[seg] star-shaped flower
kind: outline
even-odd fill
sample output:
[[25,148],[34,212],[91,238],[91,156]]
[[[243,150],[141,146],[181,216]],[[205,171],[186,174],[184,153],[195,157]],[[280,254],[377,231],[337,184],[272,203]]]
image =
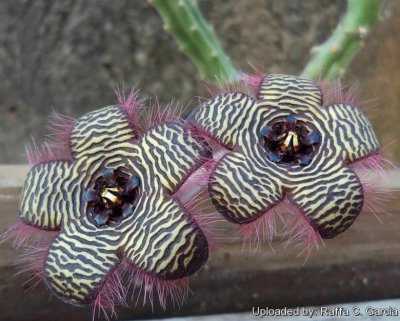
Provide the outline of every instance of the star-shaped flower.
[[207,241],[198,225],[178,199],[174,195],[191,173],[201,166],[210,153],[204,141],[192,135],[191,131],[178,122],[165,122],[141,133],[131,126],[126,110],[121,106],[109,106],[85,115],[76,122],[70,134],[70,143],[73,161],[57,160],[38,164],[31,169],[25,183],[20,203],[20,218],[24,223],[43,229],[60,231],[50,246],[44,261],[44,277],[52,292],[65,301],[79,305],[93,304],[99,301],[99,294],[109,275],[123,262],[127,262],[150,278],[152,277],[165,280],[177,280],[193,274],[205,263],[208,257]]
[[215,140],[229,151],[218,162],[211,175],[209,185],[209,193],[215,207],[232,223],[247,224],[261,217],[267,212],[283,201],[292,203],[312,227],[323,238],[332,238],[347,229],[353,222],[362,209],[364,200],[363,187],[358,177],[349,165],[378,151],[379,145],[368,119],[353,105],[342,103],[325,106],[320,87],[313,81],[285,75],[264,75],[258,86],[256,99],[242,93],[228,93],[217,96],[195,109],[188,120],[199,131]]

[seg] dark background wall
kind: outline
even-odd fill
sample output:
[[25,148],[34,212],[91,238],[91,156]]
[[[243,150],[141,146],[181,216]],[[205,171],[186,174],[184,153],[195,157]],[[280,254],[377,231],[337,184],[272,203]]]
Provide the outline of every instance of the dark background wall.
[[[83,0],[49,1],[0,0],[0,163],[25,163],[24,146],[33,135],[40,142],[46,133],[45,122],[47,116],[52,110],[69,115],[77,116],[115,101],[113,90],[115,84],[140,87],[144,96],[157,96],[161,102],[167,102],[173,98],[179,99],[183,104],[197,105],[195,96],[207,96],[204,85],[191,61],[180,52],[172,37],[163,30],[163,24],[156,10],[143,0],[131,1]],[[328,37],[345,9],[346,1],[315,0],[309,1],[238,0],[224,1],[200,0],[199,3],[208,20],[214,25],[224,47],[238,67],[245,71],[250,71],[249,63],[264,65],[266,71],[299,74],[308,60],[310,48]],[[386,6],[379,25],[371,34],[364,47],[345,76],[345,84],[359,79],[364,89],[364,97],[372,107],[369,112],[383,145],[392,144],[386,148],[396,160],[400,160],[400,152],[395,141],[399,133],[400,67],[399,53],[400,45],[400,5],[393,1]]]

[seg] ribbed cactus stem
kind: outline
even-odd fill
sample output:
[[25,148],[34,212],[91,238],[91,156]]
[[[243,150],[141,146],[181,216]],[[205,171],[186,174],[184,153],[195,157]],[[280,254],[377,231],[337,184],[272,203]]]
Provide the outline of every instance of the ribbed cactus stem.
[[357,53],[364,44],[364,40],[371,29],[379,19],[381,9],[385,0],[348,0],[347,11],[345,15],[338,25],[331,37],[322,44],[312,48],[311,53],[313,56],[306,66],[302,74],[303,76],[315,79],[321,77],[326,78],[342,76]]
[[202,76],[216,82],[218,79],[235,80],[238,74],[238,72],[222,49],[212,27],[205,20],[197,4],[194,0],[148,0],[159,12],[164,22],[164,29],[174,37],[178,44],[181,51],[188,55],[196,65]]

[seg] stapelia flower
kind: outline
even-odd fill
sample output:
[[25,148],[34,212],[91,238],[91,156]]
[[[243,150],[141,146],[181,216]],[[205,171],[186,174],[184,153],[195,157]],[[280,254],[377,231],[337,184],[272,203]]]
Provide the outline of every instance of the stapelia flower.
[[[142,132],[132,125],[134,101],[124,101],[125,106],[111,106],[83,115],[72,127],[69,138],[72,155],[72,160],[41,161],[31,169],[24,185],[20,205],[20,218],[25,224],[49,231],[60,231],[45,252],[43,272],[45,280],[53,293],[66,302],[78,305],[92,305],[99,308],[114,307],[114,300],[124,303],[125,288],[122,282],[140,283],[147,290],[155,282],[162,305],[168,290],[177,296],[175,283],[169,289],[165,282],[183,279],[197,271],[208,259],[207,241],[197,223],[180,201],[174,195],[191,173],[201,166],[211,154],[203,140],[192,135],[189,129],[178,122],[164,122]],[[134,269],[134,276],[129,280],[122,281],[121,278],[127,269]]]
[[291,203],[310,228],[303,231],[310,238],[332,238],[344,231],[352,224],[363,207],[364,197],[363,186],[359,178],[350,166],[357,161],[379,153],[379,144],[368,119],[353,105],[340,102],[326,106],[319,84],[313,81],[285,75],[267,75],[244,80],[255,86],[256,98],[240,93],[227,93],[216,96],[195,109],[188,120],[198,131],[216,141],[227,150],[226,154],[220,159],[211,174],[209,185],[209,193],[213,203],[219,212],[229,221],[240,224],[248,224],[271,213],[278,204]]

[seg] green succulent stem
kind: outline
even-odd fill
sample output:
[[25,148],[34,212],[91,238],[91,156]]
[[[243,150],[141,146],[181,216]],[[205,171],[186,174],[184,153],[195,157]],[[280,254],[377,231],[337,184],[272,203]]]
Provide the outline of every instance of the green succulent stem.
[[342,76],[349,65],[357,53],[364,44],[364,40],[369,32],[379,19],[381,9],[385,0],[348,0],[346,13],[329,39],[322,44],[315,47],[311,50],[312,57],[303,71],[302,75],[313,79],[322,78],[322,79]]
[[228,80],[235,80],[238,74],[238,72],[231,62],[229,57],[225,54],[212,27],[207,22],[203,16],[197,4],[194,0],[148,0],[158,11],[164,22],[164,29],[172,35],[177,42],[181,51],[188,55],[197,67],[203,77],[215,82],[220,78]]

